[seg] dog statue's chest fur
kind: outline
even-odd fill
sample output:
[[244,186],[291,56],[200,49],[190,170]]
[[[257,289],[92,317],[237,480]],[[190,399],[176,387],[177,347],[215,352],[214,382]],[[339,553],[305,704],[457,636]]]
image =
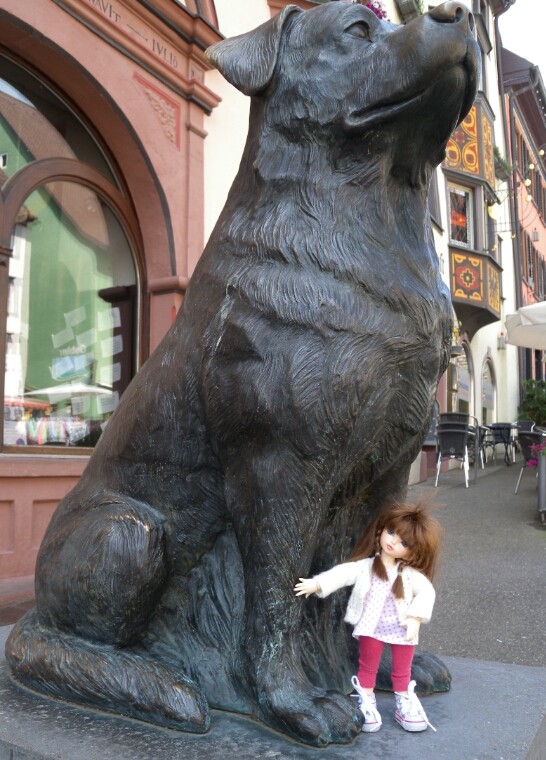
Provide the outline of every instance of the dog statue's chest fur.
[[[423,85],[411,81],[405,94],[398,80],[377,81],[367,73],[375,63],[354,58],[353,40],[335,43],[344,67],[356,70],[349,75],[327,61],[301,84],[302,61],[293,73],[296,52],[308,63],[312,54],[298,48],[300,18],[296,17],[281,41],[273,81],[253,99],[248,143],[228,201],[195,273],[186,307],[195,314],[205,285],[211,303],[195,325],[198,336],[206,335],[207,390],[217,410],[221,394],[242,411],[240,424],[218,432],[223,445],[241,435],[248,424],[285,426],[303,449],[345,446],[349,463],[373,449],[376,475],[388,466],[388,460],[416,454],[419,438],[425,434],[438,378],[446,368],[451,335],[451,306],[448,291],[440,276],[428,217],[427,188],[438,144],[421,145],[411,140],[413,127],[404,110],[380,129],[358,128],[349,119],[373,119],[374,100],[403,99]],[[331,38],[347,27],[348,20],[323,32]],[[326,82],[325,70],[332,72],[332,82]]]

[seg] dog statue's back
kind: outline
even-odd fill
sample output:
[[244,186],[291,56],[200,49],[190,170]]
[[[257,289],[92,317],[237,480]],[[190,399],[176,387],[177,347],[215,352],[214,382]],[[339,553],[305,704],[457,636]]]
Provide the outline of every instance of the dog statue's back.
[[15,679],[39,691],[182,730],[203,731],[210,725],[209,705],[252,714],[300,740],[315,745],[352,741],[363,721],[354,703],[337,691],[352,666],[337,602],[317,603],[307,621],[291,591],[294,580],[347,557],[354,540],[382,505],[404,493],[410,468],[428,428],[437,382],[446,367],[451,330],[451,302],[438,270],[427,209],[428,183],[453,128],[466,115],[475,94],[478,56],[469,10],[451,1],[401,28],[381,20],[359,3],[330,2],[305,12],[291,5],[254,32],[214,45],[209,56],[229,81],[252,98],[249,136],[240,167],[225,207],[191,281],[184,305],[172,329],[127,390],[76,488],[60,503],[42,544],[37,565],[37,607],[14,627],[5,650]]

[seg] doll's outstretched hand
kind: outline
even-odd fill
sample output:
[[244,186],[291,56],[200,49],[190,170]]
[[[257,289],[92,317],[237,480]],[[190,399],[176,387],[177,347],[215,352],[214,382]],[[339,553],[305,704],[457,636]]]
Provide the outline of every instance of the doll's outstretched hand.
[[418,635],[421,622],[415,618],[408,617],[406,623],[406,640],[410,641],[415,639]]
[[300,582],[295,585],[294,590],[297,596],[304,595],[307,597],[312,594],[320,591],[320,586],[315,579],[311,579],[299,578]]

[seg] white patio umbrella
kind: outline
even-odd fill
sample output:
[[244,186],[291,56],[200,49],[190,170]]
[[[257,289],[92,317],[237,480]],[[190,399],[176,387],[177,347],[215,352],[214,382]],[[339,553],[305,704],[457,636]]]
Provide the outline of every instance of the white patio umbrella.
[[55,398],[60,399],[69,398],[75,396],[83,396],[87,395],[92,396],[112,395],[112,389],[75,382],[33,390],[25,393],[24,396],[48,396],[51,402]]
[[520,307],[516,313],[507,316],[505,323],[507,331],[506,342],[510,344],[529,348],[546,350],[546,302],[540,302],[532,305]]

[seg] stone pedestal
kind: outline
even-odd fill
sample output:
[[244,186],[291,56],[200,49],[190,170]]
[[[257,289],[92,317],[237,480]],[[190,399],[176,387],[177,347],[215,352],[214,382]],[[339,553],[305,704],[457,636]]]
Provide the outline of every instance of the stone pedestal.
[[393,721],[394,699],[392,694],[378,693],[378,706],[383,718],[383,728],[376,734],[361,734],[353,745],[317,750],[294,743],[250,720],[217,711],[213,713],[211,731],[206,735],[200,736],[153,728],[145,724],[78,708],[22,690],[11,682],[3,654],[8,628],[0,629],[0,760],[175,760],[223,760],[234,757],[238,760],[323,760],[363,760],[377,758],[384,760],[469,760],[473,758],[517,760],[543,760],[546,743],[546,669],[455,658],[443,658],[453,674],[452,692],[423,698],[423,704],[430,721],[437,729],[436,733],[429,730],[419,734],[407,734]]

